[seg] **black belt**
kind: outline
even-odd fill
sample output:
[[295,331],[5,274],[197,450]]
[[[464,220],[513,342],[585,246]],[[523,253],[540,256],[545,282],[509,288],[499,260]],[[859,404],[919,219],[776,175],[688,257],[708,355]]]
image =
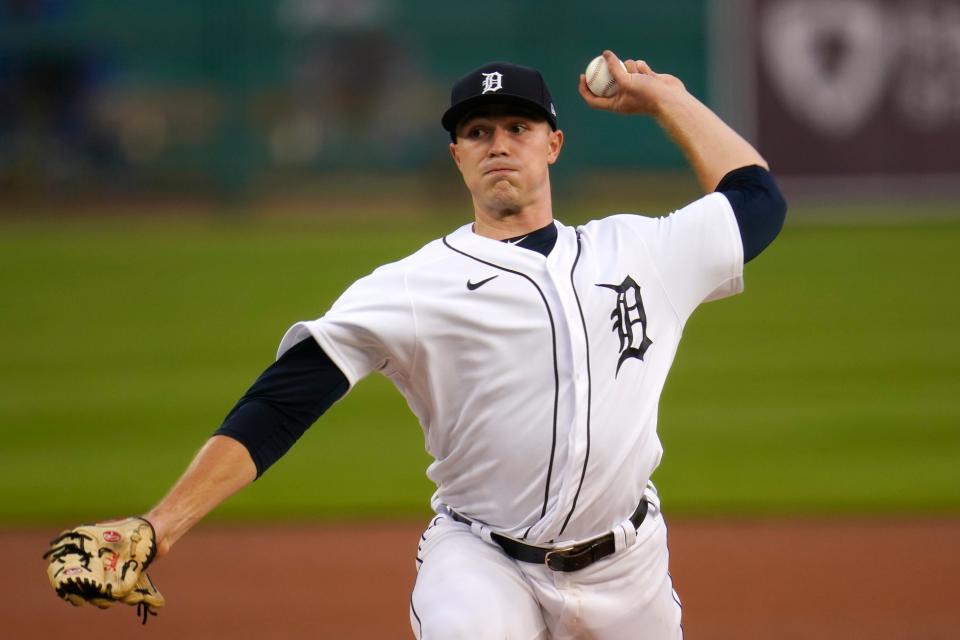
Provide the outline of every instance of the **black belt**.
[[[530,545],[491,531],[491,539],[499,545],[507,555],[519,561],[537,564],[543,564],[555,571],[570,572],[580,570],[603,558],[611,555],[616,551],[614,533],[610,532],[591,540],[570,546],[553,548]],[[647,514],[648,503],[644,497],[629,520],[638,529]],[[448,508],[449,515],[455,520],[471,526],[474,521]]]

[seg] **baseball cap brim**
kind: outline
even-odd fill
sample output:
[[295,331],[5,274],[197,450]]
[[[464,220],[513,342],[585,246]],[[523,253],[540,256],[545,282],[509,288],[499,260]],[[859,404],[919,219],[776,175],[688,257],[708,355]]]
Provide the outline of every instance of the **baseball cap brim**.
[[514,105],[519,109],[542,115],[549,123],[552,129],[557,130],[557,116],[550,92],[540,72],[533,68],[502,61],[495,61],[486,64],[470,72],[458,80],[452,88],[450,106],[442,116],[441,124],[455,142],[456,129],[469,112],[486,105]]
[[541,104],[526,97],[503,93],[487,94],[470,97],[450,107],[442,116],[441,124],[452,136],[456,136],[456,128],[468,113],[482,106],[502,104],[518,106],[541,115],[550,125],[553,130],[557,130],[557,122],[556,117],[544,108]]

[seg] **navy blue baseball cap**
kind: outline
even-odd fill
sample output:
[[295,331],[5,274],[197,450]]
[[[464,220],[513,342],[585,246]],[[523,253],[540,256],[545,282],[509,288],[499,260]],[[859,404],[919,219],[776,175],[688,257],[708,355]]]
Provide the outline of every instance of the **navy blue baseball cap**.
[[456,128],[463,118],[471,111],[486,104],[512,104],[531,109],[544,117],[553,130],[557,130],[557,114],[548,88],[540,72],[534,69],[506,62],[490,62],[472,71],[457,81],[451,92],[451,105],[443,115],[441,122],[444,129],[448,131],[455,142],[456,136]]

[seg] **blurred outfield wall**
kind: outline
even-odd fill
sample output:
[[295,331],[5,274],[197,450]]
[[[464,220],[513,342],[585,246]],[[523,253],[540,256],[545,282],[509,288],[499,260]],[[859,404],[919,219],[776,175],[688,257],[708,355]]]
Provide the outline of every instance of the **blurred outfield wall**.
[[576,93],[577,74],[606,46],[630,57],[643,56],[681,76],[696,93],[706,90],[706,16],[704,0],[649,4],[616,0],[605,3],[488,0],[481,5],[433,0],[233,0],[229,2],[186,0],[146,3],[111,0],[0,0],[0,181],[6,193],[95,191],[99,193],[210,190],[232,193],[311,179],[325,171],[406,172],[449,166],[445,134],[438,124],[454,79],[488,60],[505,59],[541,68],[552,88],[563,128],[590,134],[570,137],[560,172],[566,176],[597,167],[669,168],[682,166],[682,159],[651,123],[640,123],[640,138],[624,136],[616,115],[592,116]]
[[325,179],[324,189],[350,183],[356,196],[392,189],[385,177],[427,176],[428,191],[453,176],[439,120],[455,78],[488,60],[507,59],[541,68],[551,86],[567,138],[565,154],[555,168],[556,186],[568,191],[605,172],[682,170],[686,163],[652,121],[591,112],[575,92],[577,75],[602,48],[648,60],[655,69],[673,73],[760,147],[790,190],[849,192],[853,182],[873,197],[898,184],[919,192],[960,192],[960,1],[954,0],[678,0],[669,3],[614,0],[604,3],[489,0],[481,4],[432,0],[169,0],[158,4],[109,0],[0,0],[0,214],[5,201],[168,194],[217,194],[235,203],[266,192],[283,193]]

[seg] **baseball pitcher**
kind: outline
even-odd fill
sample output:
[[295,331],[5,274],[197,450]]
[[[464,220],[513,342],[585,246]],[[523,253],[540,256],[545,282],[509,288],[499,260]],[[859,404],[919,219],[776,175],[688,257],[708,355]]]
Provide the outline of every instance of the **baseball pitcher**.
[[658,401],[687,319],[701,303],[741,292],[744,265],[770,244],[782,227],[786,206],[764,160],[757,151],[686,90],[680,79],[604,51],[609,79],[598,96],[580,75],[580,96],[593,108],[654,118],[684,153],[706,195],[666,217],[614,214],[574,228],[553,218],[550,168],[563,152],[564,134],[547,85],[538,70],[496,61],[468,73],[455,84],[441,125],[450,135],[449,151],[472,199],[473,219],[407,257],[359,279],[320,318],[296,323],[283,335],[276,360],[242,397],[166,497],[141,518],[75,528],[51,543],[48,575],[59,595],[75,604],[135,603],[144,619],[164,601],[144,571],[210,510],[269,469],[322,413],[374,370],[390,378],[419,420],[432,461],[426,473],[435,483],[433,511],[416,553],[417,577],[410,602],[412,632],[421,639],[682,638],[681,607],[669,575],[666,528],[657,492],[650,480],[663,454],[657,431]]

